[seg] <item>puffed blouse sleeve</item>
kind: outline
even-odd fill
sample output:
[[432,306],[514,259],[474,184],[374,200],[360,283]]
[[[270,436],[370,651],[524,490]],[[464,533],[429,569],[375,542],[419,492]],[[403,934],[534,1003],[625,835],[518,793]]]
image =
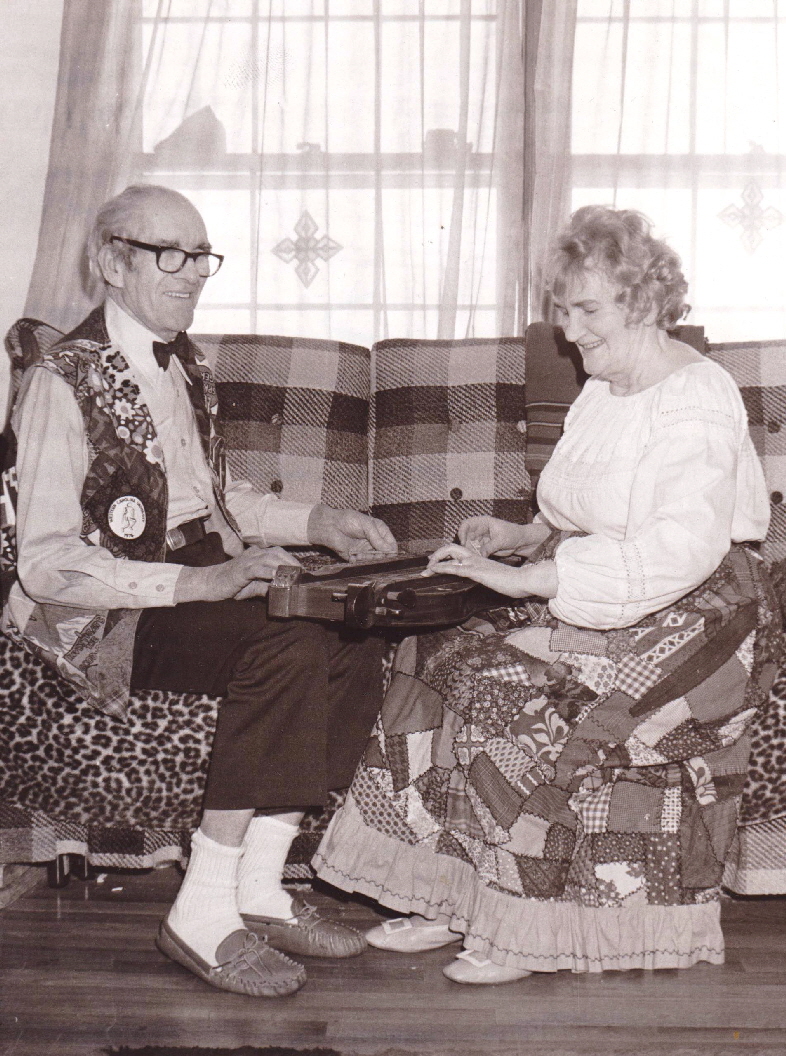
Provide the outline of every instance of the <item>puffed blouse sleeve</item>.
[[[647,405],[649,417],[630,476],[627,516],[623,525],[602,531],[604,489],[597,488],[595,516],[590,509],[585,527],[574,514],[562,525],[557,510],[547,518],[558,527],[590,531],[586,536],[567,539],[556,550],[558,593],[550,602],[551,613],[568,623],[601,629],[630,626],[651,613],[672,604],[711,576],[734,542],[764,539],[769,521],[769,505],[763,472],[751,441],[744,406],[734,380],[718,365],[703,363],[680,370],[661,383]],[[575,427],[582,427],[579,407]]]

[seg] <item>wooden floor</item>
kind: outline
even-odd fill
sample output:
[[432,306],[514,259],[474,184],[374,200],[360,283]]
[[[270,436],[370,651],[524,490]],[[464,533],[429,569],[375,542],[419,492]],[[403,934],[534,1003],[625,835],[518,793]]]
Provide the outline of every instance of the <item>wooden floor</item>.
[[[56,891],[42,884],[0,913],[0,1055],[10,1056],[97,1056],[114,1047],[172,1046],[197,1047],[288,1046],[295,1050],[332,1049],[343,1054],[474,1056],[587,1056],[595,1053],[684,1056],[784,1056],[786,1052],[786,898],[724,901],[724,914],[728,951],[724,968],[701,965],[687,971],[609,973],[602,975],[541,975],[507,986],[474,989],[450,983],[439,970],[454,954],[447,949],[413,957],[373,951],[347,962],[310,960],[308,984],[299,994],[283,999],[253,999],[215,991],[160,955],[153,945],[154,932],[180,882],[176,869],[169,868],[145,874],[109,874]],[[357,901],[333,902],[322,890],[315,898],[353,924],[366,928],[380,918],[371,906]]]

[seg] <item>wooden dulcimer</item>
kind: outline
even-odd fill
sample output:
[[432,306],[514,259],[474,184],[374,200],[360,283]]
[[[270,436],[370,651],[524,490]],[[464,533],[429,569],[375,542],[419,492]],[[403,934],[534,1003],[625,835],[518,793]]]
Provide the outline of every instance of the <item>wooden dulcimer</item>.
[[279,565],[268,591],[268,614],[274,617],[295,617],[342,622],[349,628],[367,629],[375,626],[408,628],[456,625],[482,609],[513,604],[511,598],[467,579],[446,574],[421,576],[429,557],[408,555],[370,557],[364,554],[360,561],[339,563],[311,569],[289,565]]

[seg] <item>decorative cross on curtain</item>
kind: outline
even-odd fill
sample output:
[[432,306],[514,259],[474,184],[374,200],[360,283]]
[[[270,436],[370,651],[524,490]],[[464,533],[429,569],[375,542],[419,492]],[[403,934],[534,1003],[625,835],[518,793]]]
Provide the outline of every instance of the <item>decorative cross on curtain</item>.
[[309,287],[319,271],[315,262],[319,260],[328,261],[343,248],[339,243],[325,235],[318,239],[315,237],[319,227],[306,209],[293,228],[297,237],[294,241],[289,237],[282,239],[271,251],[285,263],[297,262],[295,272],[304,286]]

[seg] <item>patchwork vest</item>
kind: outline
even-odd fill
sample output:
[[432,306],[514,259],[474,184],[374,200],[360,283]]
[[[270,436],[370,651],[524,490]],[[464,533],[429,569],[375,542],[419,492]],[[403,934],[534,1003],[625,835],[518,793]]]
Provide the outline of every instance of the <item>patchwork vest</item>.
[[[75,330],[44,355],[36,369],[46,369],[62,378],[72,389],[82,415],[90,460],[80,498],[83,517],[81,537],[87,545],[101,545],[118,558],[155,562],[165,560],[168,500],[168,487],[162,451],[151,416],[122,352],[110,344],[101,307],[97,309]],[[141,610],[84,610],[55,604],[37,604],[24,628],[6,627],[69,681],[99,709],[120,719],[125,718],[132,670],[134,638]],[[218,406],[213,376],[198,348],[191,341],[181,361],[190,382],[187,386],[200,438],[211,473],[216,503],[232,529],[240,531],[224,503],[225,461],[223,443],[217,425]]]

